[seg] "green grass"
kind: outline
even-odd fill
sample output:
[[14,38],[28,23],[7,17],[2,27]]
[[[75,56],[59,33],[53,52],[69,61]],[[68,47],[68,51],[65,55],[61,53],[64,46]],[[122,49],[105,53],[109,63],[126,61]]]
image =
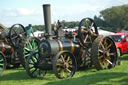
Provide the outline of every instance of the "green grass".
[[68,79],[57,79],[55,75],[53,74],[55,73],[49,72],[51,73],[47,73],[45,77],[41,79],[33,79],[29,77],[23,68],[4,70],[6,71],[4,73],[0,75],[0,85],[127,85],[128,83],[128,74],[127,70],[128,66],[128,55],[125,55],[121,57],[120,60],[122,60],[123,64],[121,65],[115,65],[117,66],[113,69],[107,70],[96,71],[96,69],[92,68],[81,70],[76,72],[74,76],[72,77],[74,78]]

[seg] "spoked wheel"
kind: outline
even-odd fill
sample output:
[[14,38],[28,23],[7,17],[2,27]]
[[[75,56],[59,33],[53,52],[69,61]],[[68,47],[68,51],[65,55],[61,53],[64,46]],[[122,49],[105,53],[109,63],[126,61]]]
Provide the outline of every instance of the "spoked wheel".
[[79,25],[78,33],[80,41],[80,42],[82,45],[83,46],[87,48],[89,48],[92,44],[95,39],[98,35],[98,32],[97,27],[94,21],[90,18],[85,18],[83,19],[82,19]]
[[[21,43],[23,38],[24,39],[25,39],[27,35],[26,31],[23,25],[19,24],[14,24],[10,29],[9,34],[9,38],[11,43],[14,47],[18,47],[19,43]],[[17,28],[17,26],[18,26],[18,27]]]
[[45,70],[41,70],[39,67],[40,59],[39,54],[40,53],[36,52],[34,53],[30,56],[27,58],[26,65],[26,71],[30,77],[35,78],[40,77],[44,77],[47,71]]
[[4,54],[0,52],[0,75],[6,68],[6,60],[4,55],[2,55]]
[[63,52],[59,52],[54,59],[53,64],[53,69],[57,78],[61,79],[64,78],[70,78],[75,74],[76,68],[77,67],[75,58],[70,52],[62,51]]
[[92,61],[97,70],[103,69],[107,69],[114,68],[116,64],[117,56],[116,46],[115,46],[114,42],[111,38],[107,37],[98,37],[94,42],[92,46],[92,52],[91,53]]
[[23,65],[24,68],[25,66],[25,65],[27,57],[31,55],[32,53],[37,52],[38,52],[38,48],[40,48],[38,46],[40,42],[40,40],[38,38],[34,37],[30,37],[25,41],[24,46],[24,48],[21,48],[21,55],[23,56],[20,56],[20,60],[22,65]]

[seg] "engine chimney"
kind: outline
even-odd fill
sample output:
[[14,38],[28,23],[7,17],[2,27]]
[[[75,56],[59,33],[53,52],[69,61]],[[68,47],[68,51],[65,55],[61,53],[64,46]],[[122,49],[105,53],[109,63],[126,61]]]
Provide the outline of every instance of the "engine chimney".
[[44,21],[46,34],[47,35],[46,38],[48,39],[52,39],[52,37],[50,36],[52,36],[51,23],[51,13],[50,4],[44,4],[43,7],[44,17]]

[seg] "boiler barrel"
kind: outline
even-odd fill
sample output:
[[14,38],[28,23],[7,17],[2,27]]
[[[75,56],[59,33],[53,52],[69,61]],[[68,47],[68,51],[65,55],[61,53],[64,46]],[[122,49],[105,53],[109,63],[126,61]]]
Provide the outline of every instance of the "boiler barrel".
[[76,52],[81,49],[80,48],[79,44],[73,43],[72,40],[68,39],[63,39],[65,40],[42,40],[40,46],[40,53],[45,56],[47,56],[56,55],[58,52],[63,51],[68,51],[72,53]]
[[0,51],[4,53],[5,55],[8,54],[12,53],[13,49],[12,47],[3,41],[0,41]]

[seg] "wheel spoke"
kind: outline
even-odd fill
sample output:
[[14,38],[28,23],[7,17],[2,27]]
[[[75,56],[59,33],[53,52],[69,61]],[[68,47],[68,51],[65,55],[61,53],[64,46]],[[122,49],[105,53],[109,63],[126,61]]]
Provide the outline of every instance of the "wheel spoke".
[[58,63],[57,66],[63,66],[63,64]]
[[92,28],[94,24],[93,21],[90,27],[91,28]]
[[103,49],[104,51],[105,49],[105,48],[103,44],[101,42],[100,44]]
[[34,49],[36,45],[35,44],[35,40],[32,40],[32,45]]
[[[32,63],[36,63],[34,59],[33,58],[32,56],[31,60],[34,62]],[[35,58],[35,57],[34,56],[34,58]]]
[[31,50],[29,48],[25,47],[25,50],[29,52]]
[[35,67],[33,66],[31,67],[28,68],[31,69]]
[[17,39],[18,38],[18,34],[17,36],[10,38],[13,40]]
[[107,43],[105,38],[104,42],[104,46],[105,44],[107,47]]
[[61,55],[61,57],[63,61],[64,63],[65,61],[63,55]]
[[72,65],[69,65],[69,68],[72,68]]
[[38,46],[36,46],[35,45],[34,50],[38,50]]
[[32,48],[32,46],[28,40],[28,44],[30,47],[31,50]]
[[4,59],[0,59],[0,63],[2,61],[4,61]]
[[106,50],[109,52],[110,52],[110,49]]
[[67,68],[66,70],[71,73],[71,72],[72,71]]
[[112,45],[113,44],[109,44],[106,49],[110,48]]
[[34,68],[36,69],[32,71],[32,75],[33,74],[37,71],[37,68]]
[[29,64],[33,65],[35,64],[30,61]]
[[112,62],[110,60],[106,59],[107,62],[112,65]]
[[93,34],[93,36],[97,36],[97,34],[93,32],[92,36]]
[[30,53],[28,51],[24,50],[24,52],[25,54]]
[[64,74],[64,70],[62,70],[62,74],[63,78],[65,75]]
[[57,59],[58,64],[59,63],[63,63],[63,60],[61,59]]
[[115,53],[109,53],[110,57],[111,56],[115,55]]
[[68,58],[66,62],[69,62],[70,58],[70,56],[68,56]]
[[30,56],[30,54],[26,54],[26,55],[23,56],[25,57]]
[[87,34],[84,40],[84,42],[85,44],[88,38],[88,35]]
[[105,56],[101,55],[103,56],[99,56],[98,59],[101,59]]
[[24,35],[27,34],[25,33],[27,32],[23,32],[19,34]]
[[0,64],[0,66],[4,66],[4,64]]
[[99,49],[98,51],[101,53],[103,53],[103,50]]
[[58,66],[57,71],[60,71],[61,68],[59,67]]
[[91,35],[88,36],[90,40],[90,43],[92,43],[92,39]]

